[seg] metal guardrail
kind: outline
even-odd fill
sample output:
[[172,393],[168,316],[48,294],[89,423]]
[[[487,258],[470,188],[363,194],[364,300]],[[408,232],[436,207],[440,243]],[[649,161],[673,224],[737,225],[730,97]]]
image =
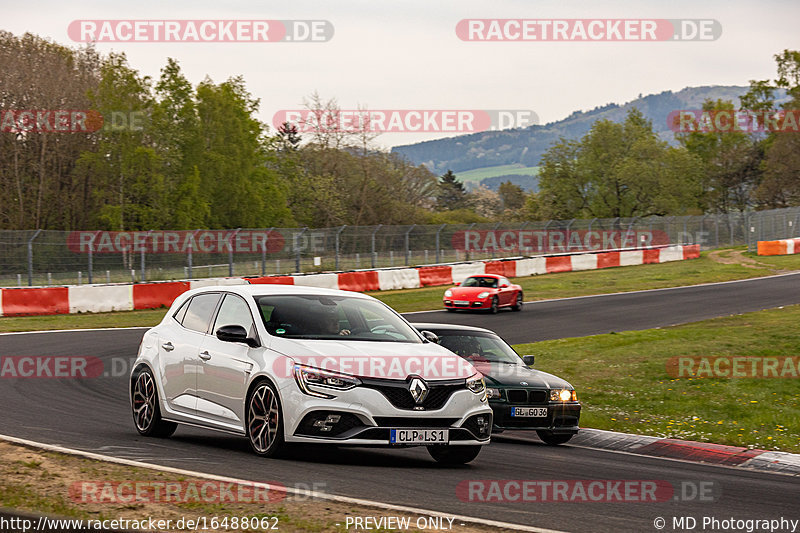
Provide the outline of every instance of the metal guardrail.
[[119,232],[95,230],[70,232],[42,230],[0,231],[0,286],[21,286],[166,280],[206,277],[260,275],[405,266],[469,260],[657,244],[700,244],[703,249],[745,244],[753,252],[757,241],[795,237],[800,219],[800,207],[777,210],[700,216],[557,220],[511,223],[375,226],[343,226],[331,228],[267,228],[257,229]]

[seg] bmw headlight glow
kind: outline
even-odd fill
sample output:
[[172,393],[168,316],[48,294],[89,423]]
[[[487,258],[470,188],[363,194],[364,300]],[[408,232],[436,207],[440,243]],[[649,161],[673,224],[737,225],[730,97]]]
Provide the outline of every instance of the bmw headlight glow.
[[572,401],[577,401],[577,396],[576,391],[567,389],[552,389],[550,392],[550,401],[559,401],[563,402]]
[[327,398],[332,398],[331,394],[327,394],[313,389],[317,388],[326,389],[333,391],[343,391],[351,389],[357,386],[361,383],[359,379],[350,375],[334,372],[298,364],[294,365],[294,376],[297,383],[301,390],[305,393],[312,396]]
[[481,374],[477,374],[466,381],[466,385],[469,390],[476,394],[482,394],[486,389],[485,382]]
[[488,295],[489,297],[490,292],[486,291],[482,292],[477,295],[477,298],[482,299],[487,297]]
[[487,388],[487,395],[488,399],[492,399],[501,398],[501,392],[499,389],[495,388]]
[[452,297],[452,291],[449,289],[447,289],[444,294],[445,297]]

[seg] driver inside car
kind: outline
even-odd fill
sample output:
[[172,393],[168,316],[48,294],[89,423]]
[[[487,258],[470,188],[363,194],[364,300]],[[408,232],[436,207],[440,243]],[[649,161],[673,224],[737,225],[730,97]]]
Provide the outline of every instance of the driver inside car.
[[321,333],[344,336],[352,334],[349,329],[340,329],[340,324],[337,310],[335,308],[330,310],[326,310],[323,314],[320,320],[320,325]]
[[489,361],[483,355],[482,349],[479,343],[476,339],[471,337],[449,336],[442,336],[440,342],[440,344],[460,356],[471,361],[484,362]]

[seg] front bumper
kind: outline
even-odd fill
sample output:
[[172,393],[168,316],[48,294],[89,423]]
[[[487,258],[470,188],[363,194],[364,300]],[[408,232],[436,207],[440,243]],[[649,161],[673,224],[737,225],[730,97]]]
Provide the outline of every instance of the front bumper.
[[376,389],[360,386],[347,391],[337,392],[336,398],[326,399],[308,396],[294,387],[288,387],[283,391],[284,417],[284,437],[287,442],[320,443],[360,446],[409,446],[390,443],[390,429],[449,429],[449,445],[484,445],[489,443],[492,425],[492,410],[481,396],[464,389],[451,392],[448,398],[434,409],[416,410],[396,407],[383,393]]
[[491,300],[492,299],[488,298],[483,300],[475,300],[469,301],[465,304],[459,304],[460,300],[450,299],[444,299],[443,303],[446,308],[457,309],[489,309],[491,306]]
[[[539,404],[516,404],[505,401],[488,400],[494,414],[493,423],[493,431],[498,432],[504,430],[519,430],[523,429],[532,430],[546,430],[561,434],[575,434],[579,429],[579,421],[581,406],[580,402],[554,402]],[[511,417],[512,407],[548,407],[548,416],[539,418],[517,417]]]

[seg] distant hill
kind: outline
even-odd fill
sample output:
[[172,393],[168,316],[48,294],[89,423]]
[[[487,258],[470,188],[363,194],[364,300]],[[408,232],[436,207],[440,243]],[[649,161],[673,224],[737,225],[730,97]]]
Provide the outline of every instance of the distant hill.
[[[467,180],[482,183],[494,189],[506,178],[515,177],[510,181],[523,182],[526,189],[535,190],[535,175],[524,178],[521,174],[534,174],[531,169],[539,165],[541,155],[561,137],[576,139],[585,134],[597,119],[606,119],[617,122],[623,121],[629,110],[636,107],[653,123],[654,129],[663,140],[675,144],[674,135],[667,125],[667,116],[671,111],[683,109],[699,109],[706,99],[732,100],[738,106],[740,97],[747,92],[748,86],[704,86],[686,88],[677,92],[668,91],[641,97],[621,105],[611,103],[588,111],[577,111],[560,121],[518,129],[484,132],[394,147],[391,151],[402,155],[416,164],[423,164],[439,176],[449,169],[460,175],[468,171],[485,170],[490,180],[485,178]],[[488,167],[497,167],[511,165],[507,174]]]

